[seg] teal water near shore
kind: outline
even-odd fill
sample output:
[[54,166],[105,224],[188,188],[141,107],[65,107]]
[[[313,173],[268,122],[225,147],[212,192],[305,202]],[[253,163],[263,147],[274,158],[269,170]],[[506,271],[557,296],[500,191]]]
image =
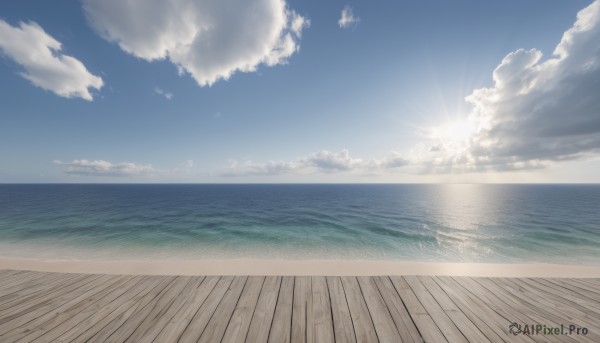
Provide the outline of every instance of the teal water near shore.
[[56,259],[197,259],[214,258],[337,259],[463,262],[600,264],[600,185],[310,185],[306,184],[256,185],[98,185],[84,184],[0,185],[0,256],[9,257]]

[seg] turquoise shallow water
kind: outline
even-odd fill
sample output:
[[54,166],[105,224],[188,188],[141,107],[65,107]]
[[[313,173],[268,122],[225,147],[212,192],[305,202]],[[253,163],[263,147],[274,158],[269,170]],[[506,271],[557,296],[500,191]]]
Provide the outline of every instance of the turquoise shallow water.
[[77,185],[64,185],[0,185],[0,255],[12,257],[68,259],[191,259],[214,258],[342,259],[384,259],[421,261],[468,262],[600,264],[600,185]]

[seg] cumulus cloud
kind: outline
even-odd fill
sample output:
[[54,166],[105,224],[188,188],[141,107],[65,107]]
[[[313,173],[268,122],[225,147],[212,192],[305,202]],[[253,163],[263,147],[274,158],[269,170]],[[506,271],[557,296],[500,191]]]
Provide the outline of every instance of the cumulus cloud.
[[460,149],[451,139],[445,142],[433,141],[427,152],[421,154],[422,162],[431,171],[463,171],[527,169],[542,168],[557,161],[572,160],[600,153],[600,1],[597,0],[578,13],[575,24],[566,32],[550,57],[544,61],[542,52],[536,49],[521,49],[507,54],[493,73],[494,87],[475,89],[465,100],[474,106],[468,121],[473,127],[471,134]]
[[284,0],[261,0],[253,1],[231,0],[216,1],[204,0],[133,0],[129,1],[115,0],[83,0],[83,7],[90,26],[106,40],[117,43],[121,49],[134,56],[149,61],[167,59],[177,66],[180,74],[189,74],[202,86],[211,85],[221,79],[228,80],[235,72],[253,72],[261,65],[272,66],[286,63],[290,57],[299,50],[299,42],[303,29],[309,26],[310,21],[289,8]]
[[340,17],[338,20],[338,24],[340,28],[344,28],[355,27],[360,22],[360,18],[353,15],[353,9],[348,5],[341,10]]
[[349,151],[344,149],[338,152],[334,152],[322,150],[309,155],[286,161],[271,161],[264,163],[256,163],[252,161],[248,161],[241,163],[235,160],[229,160],[229,170],[222,175],[229,176],[256,175],[306,174],[319,173],[328,173],[349,172],[370,173],[384,171],[388,171],[406,166],[410,163],[398,153],[393,152],[381,159],[377,159],[365,160],[351,157]]
[[48,34],[35,22],[25,23],[21,22],[17,28],[0,19],[0,50],[4,55],[13,60],[23,68],[20,75],[36,86],[66,98],[82,98],[89,101],[94,99],[89,89],[101,89],[104,81],[98,76],[91,74],[82,62],[73,57],[61,53],[62,47],[61,43]]
[[57,160],[53,161],[54,164],[64,166],[64,171],[68,174],[90,176],[111,176],[115,177],[134,176],[149,175],[155,173],[156,170],[150,165],[146,165],[128,162],[114,164],[103,160],[83,160],[74,160],[70,162],[64,162]]
[[163,90],[159,87],[155,87],[154,90],[155,93],[160,95],[164,97],[168,100],[170,100],[172,99],[174,95],[172,92]]

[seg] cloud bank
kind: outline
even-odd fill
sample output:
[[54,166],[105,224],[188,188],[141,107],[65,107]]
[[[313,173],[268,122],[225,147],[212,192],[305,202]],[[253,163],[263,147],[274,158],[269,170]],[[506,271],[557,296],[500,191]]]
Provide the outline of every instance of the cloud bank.
[[421,161],[432,171],[457,171],[504,170],[542,168],[554,162],[581,158],[600,152],[600,1],[596,1],[577,14],[577,21],[563,36],[550,58],[543,60],[541,51],[534,49],[521,49],[508,54],[493,72],[494,87],[475,89],[465,100],[474,106],[468,121],[475,129],[465,142],[462,150],[446,141],[431,143],[430,156]]
[[177,66],[180,74],[189,74],[202,86],[212,85],[219,80],[228,80],[235,72],[253,72],[261,65],[272,66],[286,63],[290,57],[299,50],[299,42],[303,30],[310,25],[309,20],[287,7],[285,0],[258,0],[254,1],[232,0],[213,1],[209,0],[194,1],[190,0],[83,0],[83,8],[90,25],[97,33],[107,40],[118,44],[121,49],[134,56],[149,61],[167,59]]
[[288,161],[271,161],[264,163],[256,163],[252,161],[245,161],[245,163],[240,163],[235,160],[229,160],[229,170],[221,175],[226,176],[265,175],[300,174],[309,174],[317,172],[326,173],[346,172],[351,173],[374,173],[399,168],[406,166],[409,162],[403,158],[400,154],[393,152],[382,159],[363,160],[358,158],[351,157],[349,151],[344,149],[338,152],[334,152],[322,150],[306,156],[301,157]]
[[24,69],[20,74],[24,78],[30,81],[33,85],[52,92],[62,97],[69,98],[80,98],[90,101],[94,99],[89,89],[101,89],[104,81],[98,76],[91,74],[82,62],[73,57],[61,53],[61,43],[48,34],[35,22],[25,23],[21,22],[17,28],[0,19],[0,50],[3,54],[17,63]]
[[74,160],[70,162],[62,162],[57,160],[53,161],[54,164],[64,166],[64,170],[67,174],[88,176],[105,176],[118,177],[150,175],[157,171],[150,165],[146,165],[128,162],[114,164],[104,160]]
[[353,13],[353,9],[348,5],[341,10],[340,17],[338,20],[338,24],[340,28],[346,28],[355,27],[360,22],[360,18],[359,17],[355,17]]

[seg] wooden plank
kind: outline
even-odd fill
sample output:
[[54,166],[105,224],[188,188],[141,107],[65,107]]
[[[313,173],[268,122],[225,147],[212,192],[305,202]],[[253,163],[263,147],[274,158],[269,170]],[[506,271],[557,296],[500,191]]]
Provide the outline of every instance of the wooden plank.
[[567,289],[560,287],[558,287],[551,283],[546,283],[545,280],[537,278],[523,278],[519,281],[529,284],[531,286],[539,289],[558,301],[562,301],[566,304],[574,307],[586,312],[591,316],[600,319],[600,307],[594,305],[585,299],[578,297],[576,293],[571,292]]
[[60,274],[56,273],[36,273],[34,277],[32,277],[24,283],[20,283],[15,285],[11,285],[0,290],[0,304],[23,297],[25,295],[30,294],[35,292],[35,287],[46,290],[51,287],[51,282],[62,281],[64,280],[64,276]]
[[578,315],[582,315],[585,317],[593,318],[596,323],[600,322],[600,312],[590,305],[589,302],[580,302],[575,298],[567,294],[563,294],[559,292],[555,292],[552,288],[548,293],[548,287],[535,283],[523,278],[516,278],[511,280],[517,285],[530,292],[534,292],[539,296],[544,298],[553,303],[560,304],[560,306],[577,311]]
[[[135,338],[134,342],[153,342],[160,333],[175,314],[179,312],[186,302],[190,300],[194,293],[202,283],[205,278],[201,276],[199,277],[191,277],[190,281],[180,293],[178,293],[175,299],[161,315],[155,318],[150,327],[146,329],[142,336]],[[128,339],[132,340],[133,335]]]
[[390,279],[400,297],[405,305],[421,335],[426,342],[448,342],[447,338],[444,335],[433,319],[425,309],[418,298],[405,280],[405,279],[400,276],[392,276]]
[[25,340],[34,340],[39,338],[39,340],[49,342],[55,340],[62,335],[77,325],[82,323],[87,318],[96,313],[105,306],[109,306],[119,296],[130,289],[137,284],[141,277],[135,277],[127,276],[122,279],[123,284],[114,284],[105,291],[111,292],[97,301],[83,305],[88,305],[83,310],[63,320],[59,321],[57,325],[47,331],[39,328],[30,332],[30,334],[26,336]]
[[[0,275],[0,290],[6,287],[6,285],[9,285],[15,282],[18,282],[18,280],[25,276],[25,277],[29,275],[27,274],[18,274],[13,271],[8,272],[4,271],[5,275]],[[2,272],[1,270],[0,273]]]
[[4,309],[13,305],[7,303],[16,303],[23,302],[23,298],[28,295],[31,295],[42,290],[47,291],[52,288],[52,283],[64,282],[66,278],[61,278],[56,275],[52,274],[48,276],[30,280],[23,284],[19,284],[8,287],[0,292],[0,308]]
[[[388,330],[396,329],[396,341],[422,341],[442,342],[448,340],[435,317],[444,314],[469,341],[562,342],[600,342],[600,300],[596,286],[599,281],[595,279],[469,278],[459,277],[361,277],[359,282],[355,277],[252,277],[230,278],[230,283],[220,283],[221,277],[107,276],[95,275],[0,271],[0,341],[66,342],[101,341],[170,342],[180,340],[186,331],[193,330],[199,335],[189,337],[193,340],[233,342],[253,341],[264,342],[312,342],[317,340],[352,342],[384,341],[386,336],[380,327],[383,320]],[[513,336],[508,333],[508,324],[514,321],[520,323],[538,323],[552,325],[575,323],[588,327],[592,333],[585,336]]]
[[588,295],[598,303],[600,303],[600,290],[598,287],[590,285],[581,281],[577,279],[558,279],[560,280],[556,280],[564,284],[568,284],[575,287],[580,290],[583,291],[584,294]]
[[111,339],[121,342],[141,342],[141,339],[147,334],[156,336],[160,331],[157,327],[157,323],[164,317],[178,297],[183,297],[186,288],[192,283],[193,277],[187,276],[180,276],[172,283],[149,304],[144,309],[144,311],[140,311],[128,319],[129,328],[125,324],[111,335]]
[[199,343],[214,342],[220,342],[222,338],[240,297],[243,289],[247,281],[247,276],[236,276],[228,290],[224,295],[222,300],[217,308],[198,341]]
[[5,277],[10,277],[8,276],[19,274],[23,272],[24,271],[16,270],[2,269],[4,270],[0,270],[0,282],[2,282],[2,279]]
[[[524,311],[520,308],[516,308],[512,306],[511,302],[504,302],[506,295],[498,290],[491,290],[476,282],[478,278],[461,277],[457,279],[455,276],[454,281],[469,292],[482,299],[486,304],[511,322],[524,323],[533,323],[541,317],[535,317],[535,315],[533,320],[528,314],[529,311]],[[551,339],[546,339],[540,336],[531,335],[530,338],[537,342],[558,341]]]
[[195,291],[191,299],[186,302],[182,309],[175,314],[162,330],[155,340],[155,342],[166,342],[177,341],[214,289],[222,277],[214,276],[208,276],[203,281],[201,285]]
[[10,290],[15,288],[20,289],[25,288],[24,284],[43,277],[48,277],[48,275],[41,273],[25,273],[13,275],[9,277],[6,277],[0,280],[0,294],[9,294]]
[[129,316],[125,322],[112,332],[108,339],[113,342],[124,342],[127,340],[134,334],[138,337],[142,335],[155,318],[164,310],[164,306],[173,301],[173,297],[185,287],[189,281],[189,277],[186,278],[178,276],[168,285],[162,291],[157,292],[156,296],[144,305],[138,307],[136,311]]
[[96,281],[103,281],[109,278],[96,275],[92,275],[62,289],[58,292],[54,292],[48,295],[39,298],[39,302],[34,304],[29,303],[15,306],[3,312],[0,322],[0,332],[8,332],[34,319],[51,311],[66,302],[76,297],[94,287]]
[[1,292],[5,289],[24,282],[33,277],[35,277],[35,274],[29,273],[24,273],[20,274],[15,274],[7,276],[3,277],[5,278],[0,278],[0,292]]
[[160,277],[161,281],[158,286],[153,287],[140,298],[137,298],[135,303],[130,303],[128,307],[117,315],[108,323],[93,335],[89,340],[93,342],[120,342],[117,340],[113,339],[112,335],[119,330],[122,326],[126,325],[126,328],[130,328],[130,324],[129,319],[137,313],[143,312],[145,307],[155,299],[160,294],[166,290],[175,281],[176,277]]
[[[86,341],[110,323],[116,318],[124,313],[132,307],[140,299],[153,289],[163,283],[169,281],[161,277],[140,277],[131,280],[133,284],[131,288],[121,288],[113,301],[100,306],[96,305],[85,311],[92,314],[86,318],[74,318],[62,324],[45,335],[40,336],[40,342],[46,342],[54,340],[53,336],[58,335],[55,341],[64,342],[70,342],[76,339],[79,341]],[[51,339],[45,340],[46,335]]]
[[403,342],[422,342],[423,340],[419,332],[405,306],[390,280],[388,276],[379,276],[374,278],[375,284],[376,284],[383,299],[386,304],[398,331]]
[[585,302],[587,306],[592,307],[595,309],[600,309],[600,305],[596,304],[596,302],[582,294],[576,289],[574,291],[569,285],[565,285],[565,286],[551,282],[549,279],[536,279],[535,282],[560,292],[568,294],[572,297],[581,301]]
[[594,278],[578,278],[574,279],[570,279],[581,284],[596,290],[596,292],[600,292],[600,279]]
[[334,333],[329,293],[325,277],[321,276],[315,276],[311,278],[312,282],[313,315],[314,330],[313,331],[315,342],[334,342]]
[[562,281],[576,285],[581,288],[588,290],[592,292],[597,293],[600,295],[600,289],[594,284],[590,284],[591,281],[587,280],[589,279],[574,278],[561,278]]
[[373,322],[356,277],[347,277],[346,276],[339,278],[341,279],[353,325],[355,335],[357,342],[377,342],[378,340]]
[[266,278],[253,315],[246,340],[249,342],[267,342],[276,306],[282,279],[280,276],[268,276]]
[[[460,331],[469,342],[491,342],[491,340],[488,336],[496,340],[500,338],[490,329],[486,325],[480,328],[471,321],[466,315],[448,296],[431,277],[409,277],[414,279],[415,286],[422,287],[429,292],[429,293],[448,317]],[[419,282],[421,286],[417,285]],[[407,283],[411,284],[412,281]]]
[[[480,299],[466,291],[452,279],[448,277],[433,277],[433,279],[448,296],[478,328],[484,332],[487,338],[493,342],[504,342],[506,338],[507,330],[511,322],[496,312]],[[532,342],[532,340],[526,336],[516,336],[511,338],[511,341],[520,342]]]
[[218,306],[224,295],[232,284],[234,277],[230,276],[225,276],[220,279],[210,294],[191,320],[179,339],[179,342],[197,342],[201,336],[209,321]]
[[75,298],[64,303],[50,312],[45,313],[34,319],[2,336],[3,343],[10,342],[14,342],[26,336],[26,340],[32,340],[47,332],[64,321],[74,316],[84,309],[87,305],[92,304],[101,299],[112,291],[117,287],[123,285],[130,277],[113,276],[108,278],[105,282],[100,282],[92,286],[89,290]]
[[250,276],[248,279],[237,305],[232,315],[222,340],[222,342],[235,343],[242,343],[246,341],[246,336],[249,330],[250,324],[265,278],[262,276]]
[[[556,326],[560,326],[556,322],[544,317],[516,300],[502,288],[490,281],[491,278],[472,278],[462,277],[454,279],[461,279],[460,283],[463,283],[469,287],[472,287],[480,292],[489,296],[496,305],[503,308],[507,313],[507,318],[513,318],[512,321],[524,323],[543,323]],[[542,341],[561,342],[573,342],[574,340],[569,337],[560,338],[551,336],[544,336]],[[537,336],[532,336],[533,339],[537,341],[541,341],[541,338]]]
[[[467,339],[461,331],[443,310],[438,303],[422,284],[416,276],[405,276],[404,279],[411,288],[413,292],[417,297],[422,305],[448,340],[452,342],[467,342]],[[485,341],[486,341],[486,337],[479,337]]]
[[[464,277],[444,277],[444,279],[451,280],[457,289],[461,289],[466,293],[470,294],[474,299],[478,299],[484,303],[486,307],[491,309],[511,323],[515,322],[526,323],[532,322],[530,318],[524,315],[518,311],[512,308],[501,300],[494,294],[477,283],[472,278]],[[519,335],[514,337],[514,339],[518,339],[526,337],[536,342],[546,342],[549,341],[540,336],[527,336]],[[508,326],[508,323],[504,329],[505,331]]]
[[[592,327],[596,325],[597,321],[592,321],[586,320],[587,316],[583,313],[576,310],[553,303],[546,298],[517,285],[512,280],[505,278],[496,278],[491,280],[508,292],[516,299],[522,299],[521,303],[542,316],[555,322],[557,326],[565,323],[578,322],[584,324],[583,326]],[[581,340],[591,339],[592,342],[600,342],[600,334],[592,331]]]
[[20,304],[5,310],[0,319],[0,333],[6,334],[33,320],[50,312],[83,293],[95,287],[95,284],[91,281],[100,280],[103,282],[108,279],[97,276],[91,276],[87,278],[79,280],[79,282],[69,285],[68,288],[64,289],[57,293],[55,297],[48,296],[39,298],[39,303],[29,302],[24,304]]
[[[532,292],[521,286],[515,283],[511,280],[507,278],[495,278],[488,281],[495,284],[513,297],[515,301],[526,306],[532,310],[548,319],[553,321],[557,324],[559,324],[566,320],[570,321],[577,320],[572,314],[573,309],[564,307],[564,306],[553,303],[544,297],[539,295],[539,291]],[[583,317],[585,314],[581,313],[581,319],[585,323]]]
[[585,283],[591,286],[598,288],[600,288],[600,279],[598,278],[578,278],[577,280],[581,282]]
[[312,341],[313,336],[312,331],[313,327],[312,306],[312,283],[310,277],[303,276],[295,278],[294,294],[292,316],[292,326],[291,343],[303,343]]
[[39,303],[39,298],[51,294],[57,294],[62,291],[71,284],[87,278],[90,276],[88,275],[77,274],[73,275],[66,275],[63,277],[59,277],[48,282],[37,285],[30,288],[24,289],[16,293],[1,296],[2,302],[0,305],[0,317],[4,311],[17,305],[21,305],[23,306],[27,303],[35,304]]
[[4,271],[0,271],[1,275],[0,276],[0,284],[12,279],[14,277],[19,277],[25,275],[29,275],[35,272],[33,272],[22,270],[2,270]]
[[333,320],[334,334],[337,342],[356,342],[352,320],[346,297],[340,277],[332,277],[328,276],[326,279],[329,291],[331,302],[331,307]]
[[597,293],[589,290],[585,288],[579,287],[576,285],[565,281],[564,279],[549,278],[545,280],[559,287],[567,289],[571,292],[575,293],[579,297],[585,298],[596,306],[600,302],[599,297]]
[[376,286],[372,277],[357,277],[364,298],[366,303],[376,331],[379,342],[398,342],[400,339],[400,335],[396,327],[392,317]]
[[284,343],[289,343],[291,340],[291,325],[294,288],[294,282],[295,280],[293,276],[283,276],[276,307],[272,323],[268,341],[275,343],[279,342]]

